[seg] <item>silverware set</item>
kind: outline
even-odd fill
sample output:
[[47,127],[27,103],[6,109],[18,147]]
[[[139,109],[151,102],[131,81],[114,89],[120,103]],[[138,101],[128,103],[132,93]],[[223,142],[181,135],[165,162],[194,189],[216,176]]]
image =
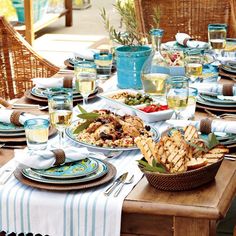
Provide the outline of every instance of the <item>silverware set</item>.
[[206,109],[204,109],[207,114],[214,118],[219,119],[235,120],[236,120],[236,114],[226,113],[220,114],[222,115],[217,115]]
[[7,168],[5,169],[0,171],[0,185],[4,185],[10,178],[14,171],[14,168]]
[[35,108],[40,110],[44,110],[48,109],[48,106],[41,106],[37,104],[18,104],[16,103],[12,105],[12,109],[30,109]]
[[114,197],[117,197],[120,193],[123,188],[126,184],[131,184],[133,182],[134,176],[135,175],[130,176],[128,180],[127,177],[128,179],[128,172],[126,172],[124,173],[117,178],[112,184],[112,185],[108,187],[104,193],[107,196],[111,195],[116,188],[118,187],[118,188],[114,194]]

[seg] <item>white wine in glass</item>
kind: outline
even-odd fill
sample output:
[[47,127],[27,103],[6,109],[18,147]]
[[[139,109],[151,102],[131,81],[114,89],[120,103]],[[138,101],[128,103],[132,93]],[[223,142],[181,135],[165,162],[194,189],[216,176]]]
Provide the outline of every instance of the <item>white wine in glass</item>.
[[56,128],[59,132],[59,148],[63,148],[64,142],[64,133],[66,128],[70,125],[72,121],[73,101],[72,89],[50,89],[48,94],[48,98],[49,112],[51,125]]
[[87,103],[88,96],[95,91],[96,87],[96,77],[97,79],[96,72],[96,67],[95,63],[91,62],[83,61],[85,62],[80,62],[76,63],[75,67],[76,83],[76,89],[83,97],[83,105],[84,107]]
[[176,119],[180,119],[180,112],[186,108],[188,103],[188,97],[189,91],[188,78],[183,76],[173,76],[168,79],[166,85],[167,89],[166,96],[167,104],[169,108],[174,110],[176,115]]

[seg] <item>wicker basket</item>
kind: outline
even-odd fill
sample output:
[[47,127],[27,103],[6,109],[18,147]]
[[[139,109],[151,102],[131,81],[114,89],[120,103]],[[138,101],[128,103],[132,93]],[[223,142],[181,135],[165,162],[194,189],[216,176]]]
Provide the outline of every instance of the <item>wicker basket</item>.
[[169,191],[173,191],[190,190],[200,186],[214,180],[214,179],[221,164],[223,160],[223,158],[215,163],[206,166],[195,170],[191,170],[183,173],[175,174],[165,174],[161,173],[144,171],[140,168],[142,172],[143,172],[147,179],[150,184],[157,189],[162,190]]

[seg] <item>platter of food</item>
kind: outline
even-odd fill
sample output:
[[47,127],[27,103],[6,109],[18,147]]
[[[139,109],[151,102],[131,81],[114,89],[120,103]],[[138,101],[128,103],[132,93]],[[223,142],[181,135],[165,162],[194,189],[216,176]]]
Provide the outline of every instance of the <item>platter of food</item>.
[[135,141],[144,156],[144,160],[139,160],[139,167],[144,174],[151,185],[158,189],[172,191],[189,190],[200,186],[214,180],[216,174],[222,162],[224,155],[228,153],[229,149],[217,142],[213,134],[208,135],[207,139],[203,139],[199,134],[197,130],[194,126],[187,126],[182,128],[173,128],[171,129],[163,135],[158,143],[154,142],[151,138],[136,137]]
[[110,91],[112,92],[102,93],[98,95],[98,96],[106,100],[107,105],[113,108],[118,109],[124,109],[128,110],[130,115],[136,115],[146,122],[155,122],[170,119],[173,114],[173,110],[169,109],[165,102],[161,101],[158,101],[157,99],[145,94],[129,89],[122,89],[124,90]]
[[145,124],[141,119],[136,116],[128,115],[121,116],[114,113],[108,110],[96,110],[92,112],[84,112],[79,115],[80,120],[73,122],[71,126],[66,129],[66,134],[68,138],[81,145],[91,148],[102,150],[118,150],[116,151],[137,150],[137,147],[134,141],[135,138],[140,136],[145,137],[151,137],[155,140],[158,140],[160,136],[157,130],[154,128]]

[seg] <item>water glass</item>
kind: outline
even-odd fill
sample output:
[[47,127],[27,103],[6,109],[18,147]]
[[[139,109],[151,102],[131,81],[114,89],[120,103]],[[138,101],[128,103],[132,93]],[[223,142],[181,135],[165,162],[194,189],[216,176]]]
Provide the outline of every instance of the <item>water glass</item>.
[[227,24],[209,24],[208,27],[208,37],[209,43],[212,49],[218,51],[224,49],[226,45],[227,26]]
[[86,61],[81,62],[75,63],[75,69],[76,85],[76,89],[83,97],[83,106],[86,106],[88,98],[89,95],[95,91],[96,85],[96,77],[97,79],[96,72],[96,67],[95,63]]
[[97,78],[100,79],[107,79],[109,78],[111,74],[112,62],[112,54],[108,52],[101,52],[99,53],[95,53],[94,56],[94,61],[96,65],[97,74]]
[[186,108],[188,103],[189,88],[188,79],[187,77],[183,76],[174,76],[169,78],[168,78],[166,82],[166,97],[167,103],[169,108],[174,110],[176,115],[176,119],[180,119],[180,112]]
[[33,118],[35,119],[30,119],[25,121],[24,125],[25,131],[26,136],[27,146],[29,150],[43,150],[47,148],[48,137],[49,133],[49,122],[47,119],[37,118]]
[[59,88],[57,89],[53,88],[55,89],[49,89],[48,94],[48,103],[50,119],[51,125],[56,128],[59,132],[59,148],[63,148],[64,144],[64,137],[65,127],[66,129],[70,125],[72,121],[73,101],[73,94],[72,89]]
[[196,107],[196,103],[198,94],[198,90],[195,88],[190,87],[189,90],[188,100],[186,109],[182,111],[180,115],[182,119],[193,120],[195,115]]
[[191,78],[189,79],[193,82],[197,79],[202,75],[203,67],[203,50],[197,49],[192,49],[185,52],[184,60],[185,68],[185,73],[186,77]]

